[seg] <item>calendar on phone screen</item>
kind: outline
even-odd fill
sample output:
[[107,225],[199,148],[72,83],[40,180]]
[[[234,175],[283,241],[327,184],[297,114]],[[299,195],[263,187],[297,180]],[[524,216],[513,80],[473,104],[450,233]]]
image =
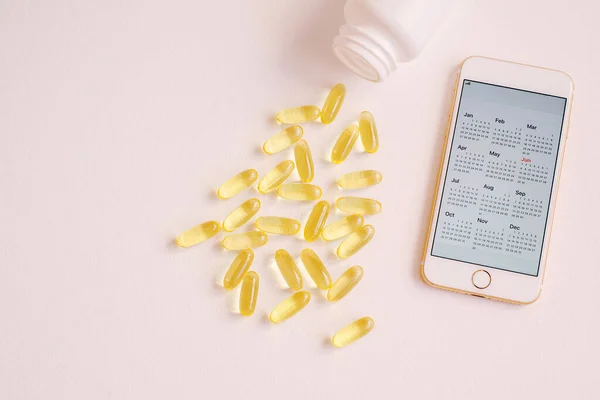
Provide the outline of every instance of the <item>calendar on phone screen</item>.
[[464,80],[440,204],[431,255],[440,257],[534,276],[538,274],[556,169],[566,104],[565,98],[473,81]]

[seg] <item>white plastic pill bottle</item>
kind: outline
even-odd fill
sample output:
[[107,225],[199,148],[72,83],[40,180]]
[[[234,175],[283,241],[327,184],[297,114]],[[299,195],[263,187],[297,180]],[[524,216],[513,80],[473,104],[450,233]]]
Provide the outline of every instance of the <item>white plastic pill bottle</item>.
[[333,50],[337,57],[348,67],[358,75],[370,81],[379,82],[384,80],[397,68],[398,64],[412,60],[419,55],[430,37],[440,25],[454,4],[456,0],[348,0],[344,8],[344,12],[346,24],[340,28],[339,35],[334,38]]

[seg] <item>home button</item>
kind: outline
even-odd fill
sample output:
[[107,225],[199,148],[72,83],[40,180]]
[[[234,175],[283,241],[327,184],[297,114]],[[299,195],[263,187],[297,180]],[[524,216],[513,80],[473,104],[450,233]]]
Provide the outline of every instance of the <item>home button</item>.
[[475,287],[479,289],[486,289],[491,283],[491,276],[487,271],[483,270],[478,270],[473,273],[472,278],[472,282]]

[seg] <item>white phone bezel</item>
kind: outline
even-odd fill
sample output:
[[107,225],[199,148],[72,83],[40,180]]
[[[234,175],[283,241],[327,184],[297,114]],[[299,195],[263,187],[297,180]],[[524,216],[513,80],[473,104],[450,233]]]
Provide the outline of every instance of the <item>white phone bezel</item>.
[[[439,173],[438,182],[421,268],[422,277],[430,285],[441,288],[515,303],[526,304],[534,302],[540,295],[544,276],[551,228],[551,223],[553,219],[565,146],[568,134],[568,122],[570,114],[573,90],[572,78],[563,72],[482,57],[470,57],[463,62],[460,70],[453,102],[452,111],[447,132],[442,165]],[[542,246],[542,253],[538,276],[532,276],[431,256],[431,250],[444,182],[462,89],[462,82],[466,79],[567,98],[559,150],[550,202],[546,231]],[[486,289],[478,289],[472,282],[472,277],[475,272],[482,269],[491,274],[492,282]]]

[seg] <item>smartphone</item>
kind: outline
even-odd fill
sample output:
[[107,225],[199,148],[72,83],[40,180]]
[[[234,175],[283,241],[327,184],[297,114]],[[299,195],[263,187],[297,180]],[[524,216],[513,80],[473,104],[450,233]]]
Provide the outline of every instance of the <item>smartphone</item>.
[[425,282],[435,287],[472,295],[519,304],[528,304],[536,301],[541,293],[560,174],[566,142],[573,92],[573,83],[569,75],[559,71],[482,57],[472,57],[465,60],[460,69],[453,99],[444,148],[421,267],[421,274]]

